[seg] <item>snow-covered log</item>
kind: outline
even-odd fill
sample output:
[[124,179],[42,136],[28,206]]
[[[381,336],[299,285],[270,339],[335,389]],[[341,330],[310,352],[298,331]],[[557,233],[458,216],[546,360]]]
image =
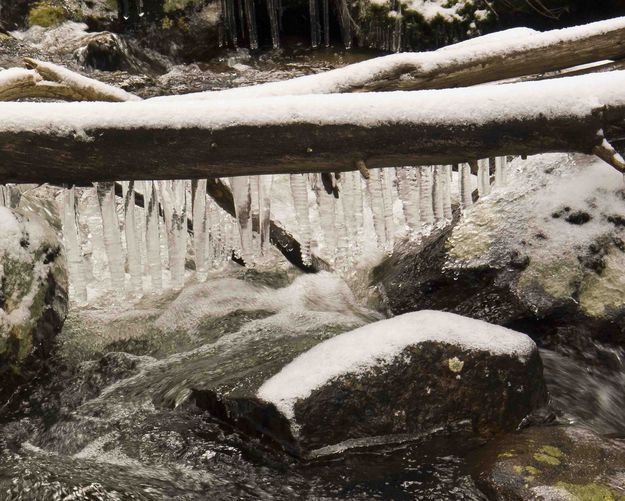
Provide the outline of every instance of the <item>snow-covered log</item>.
[[260,174],[355,170],[357,160],[364,160],[369,168],[407,165],[460,164],[468,159],[564,151],[590,153],[604,140],[598,133],[603,130],[608,140],[620,138],[613,135],[625,117],[625,71],[543,81],[434,91],[273,97],[220,102],[184,101],[173,103],[150,101],[119,103],[0,103],[0,181],[20,183],[50,181],[70,183],[91,181],[223,177]]
[[215,100],[270,96],[342,93],[346,92],[396,89],[407,90],[438,89],[472,85],[506,79],[555,71],[608,59],[617,59],[625,57],[625,16],[575,27],[544,32],[538,32],[524,28],[517,28],[482,36],[429,52],[391,54],[322,73],[284,81],[218,91],[154,98],[156,100]]

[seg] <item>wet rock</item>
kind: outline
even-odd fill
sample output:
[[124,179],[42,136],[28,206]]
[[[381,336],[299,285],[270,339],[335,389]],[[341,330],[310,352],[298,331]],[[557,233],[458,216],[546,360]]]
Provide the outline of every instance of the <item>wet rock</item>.
[[26,210],[12,210],[2,207],[0,213],[0,402],[10,395],[17,385],[31,378],[50,354],[56,337],[62,326],[67,310],[67,274],[60,243],[55,233],[44,220]]
[[[194,390],[193,398],[200,407],[247,430],[255,430],[272,437],[294,454],[308,456],[326,455],[339,449],[413,438],[442,428],[446,432],[469,428],[474,435],[488,437],[502,430],[515,429],[528,413],[545,403],[546,393],[542,375],[542,367],[535,345],[527,336],[481,322],[449,314],[424,311],[375,323],[323,342],[286,365],[286,357],[273,358],[284,342],[275,345],[267,362],[245,377],[229,378],[228,384]],[[276,360],[287,366],[276,371]],[[249,377],[256,377],[254,385],[249,385]]]
[[625,287],[625,277],[621,271],[625,266],[625,228],[617,223],[624,216],[622,180],[619,175],[591,157],[559,154],[534,156],[525,161],[517,158],[510,167],[512,177],[508,186],[493,193],[476,204],[453,227],[433,233],[418,244],[404,244],[395,248],[395,253],[373,271],[373,280],[383,291],[390,311],[395,314],[427,308],[449,311],[503,325],[540,337],[553,336],[573,326],[601,339],[619,343],[625,341],[625,297],[621,292]]
[[165,1],[163,17],[157,21],[140,27],[140,33],[141,43],[146,46],[170,57],[177,61],[186,63],[208,61],[220,53],[222,49],[220,43],[220,30],[221,8],[218,2],[200,4],[184,1]]
[[574,427],[538,427],[527,429],[520,433],[508,435],[478,451],[468,462],[473,465],[478,485],[492,498],[504,501],[531,500],[555,501],[560,500],[615,501],[625,499],[625,441],[618,439],[603,438],[584,428]]

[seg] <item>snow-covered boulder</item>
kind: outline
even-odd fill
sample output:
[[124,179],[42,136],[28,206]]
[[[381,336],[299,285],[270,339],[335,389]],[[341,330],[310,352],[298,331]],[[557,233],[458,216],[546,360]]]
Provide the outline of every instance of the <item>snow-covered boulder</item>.
[[374,273],[377,282],[383,287],[389,308],[396,314],[427,308],[449,311],[512,327],[523,326],[536,333],[551,334],[571,328],[599,336],[621,339],[625,330],[625,192],[622,175],[600,160],[582,155],[550,154],[515,160],[511,163],[509,184],[481,200],[453,227],[427,238],[419,248],[396,249],[396,255],[381,264]]
[[305,455],[325,454],[346,446],[365,445],[373,440],[395,440],[429,433],[441,429],[449,430],[467,424],[477,435],[488,436],[499,431],[515,429],[530,412],[545,403],[546,391],[542,376],[542,366],[535,344],[525,335],[483,322],[443,312],[420,311],[373,323],[325,341],[299,356],[259,388],[257,398],[278,410],[281,419],[267,420],[268,411],[256,415],[265,417],[264,428],[282,433],[282,440],[288,427],[296,452]]
[[52,346],[55,336],[60,330],[67,311],[67,274],[59,240],[56,234],[45,221],[27,210],[16,211],[0,206],[0,402],[12,391],[17,383],[28,379],[34,362],[47,356]]

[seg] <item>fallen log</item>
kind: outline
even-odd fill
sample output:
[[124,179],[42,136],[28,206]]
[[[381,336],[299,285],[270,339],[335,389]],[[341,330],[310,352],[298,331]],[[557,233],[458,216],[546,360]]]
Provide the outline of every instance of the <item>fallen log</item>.
[[407,165],[453,164],[476,158],[556,152],[592,153],[601,140],[597,136],[602,129],[608,140],[614,139],[625,117],[625,71],[532,82],[435,91],[263,98],[222,102],[165,102],[145,101],[133,103],[0,103],[0,181],[22,183],[48,181],[71,183],[139,179],[185,179],[300,172],[331,172],[356,170],[358,160],[363,160],[368,168]]
[[472,39],[431,52],[403,53],[380,57],[326,72],[283,81],[225,90],[152,98],[156,100],[218,100],[268,96],[343,93],[358,91],[437,89],[468,86],[531,75],[538,75],[592,62],[625,57],[625,16],[575,27],[544,32],[537,32],[523,28],[508,30]]

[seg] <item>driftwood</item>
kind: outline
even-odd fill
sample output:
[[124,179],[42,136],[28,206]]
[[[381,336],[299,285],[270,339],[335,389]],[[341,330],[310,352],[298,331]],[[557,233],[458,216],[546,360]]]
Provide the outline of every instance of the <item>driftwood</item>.
[[71,104],[11,103],[0,104],[0,178],[5,182],[83,182],[134,179],[185,179],[296,172],[332,172],[356,170],[360,159],[370,168],[409,165],[455,164],[474,158],[558,152],[595,153],[595,147],[604,141],[597,136],[601,130],[609,140],[622,139],[620,129],[625,117],[625,71],[555,80],[441,91],[314,96],[308,99],[296,97],[264,98],[234,102],[182,102],[175,105],[146,101],[135,103],[75,103]]

